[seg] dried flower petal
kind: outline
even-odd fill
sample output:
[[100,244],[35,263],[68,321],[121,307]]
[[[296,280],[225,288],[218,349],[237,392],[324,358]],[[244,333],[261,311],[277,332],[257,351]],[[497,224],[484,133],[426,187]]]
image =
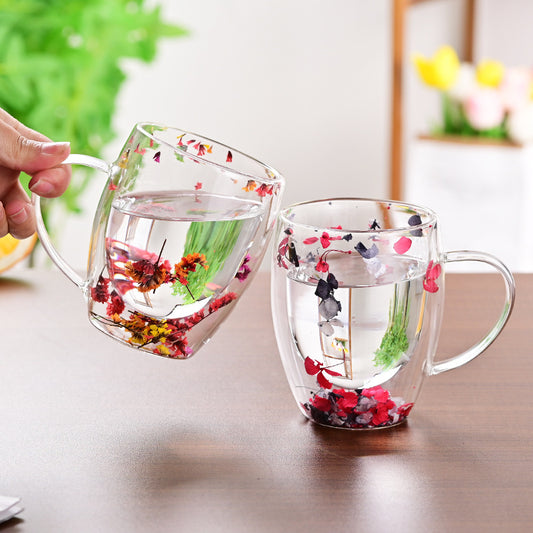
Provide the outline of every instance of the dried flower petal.
[[175,265],[175,274],[179,281],[183,284],[187,284],[187,278],[190,272],[196,272],[196,266],[198,265],[202,267],[206,270],[209,268],[204,254],[192,253],[182,258],[180,262]]
[[432,293],[436,293],[439,289],[436,281],[439,277],[442,271],[441,263],[434,264],[434,262],[430,260],[426,273],[425,278],[423,282],[423,286],[426,291]]
[[410,248],[412,244],[412,240],[405,236],[402,236],[393,246],[394,250],[399,254],[405,254]]
[[374,257],[378,254],[378,249],[375,243],[372,244],[371,248],[367,248],[362,242],[359,242],[355,247],[355,249],[359,252],[362,257],[366,259],[370,259]]
[[109,297],[108,290],[109,279],[104,278],[101,274],[96,285],[96,286],[91,288],[91,298],[96,302],[103,303],[107,301]]
[[116,315],[120,315],[124,311],[125,307],[124,301],[117,292],[113,290],[110,295],[110,301],[107,305],[106,312],[108,316]]
[[167,261],[161,264],[156,264],[144,259],[139,261],[126,263],[124,271],[125,275],[137,283],[137,289],[141,292],[147,292],[151,290],[155,290],[168,280],[169,276],[169,265]]
[[342,389],[327,390],[330,387],[324,387],[314,394],[303,407],[314,421],[325,425],[349,428],[364,428],[383,427],[397,424],[405,420],[413,406],[412,402],[397,406],[386,389],[378,386],[360,391],[350,391]]

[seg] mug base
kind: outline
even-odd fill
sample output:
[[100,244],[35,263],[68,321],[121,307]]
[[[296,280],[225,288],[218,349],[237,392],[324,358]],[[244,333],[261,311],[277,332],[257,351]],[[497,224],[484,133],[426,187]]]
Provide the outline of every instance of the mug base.
[[405,420],[413,407],[413,403],[405,403],[402,398],[393,398],[388,391],[380,386],[376,386],[371,388],[354,391],[342,389],[325,390],[321,389],[317,392],[313,393],[307,402],[298,404],[303,414],[309,419],[317,424],[329,427],[360,430],[373,429],[379,429],[396,426]]
[[127,337],[125,335],[121,335],[121,329],[117,326],[108,322],[110,321],[105,321],[98,315],[94,313],[89,313],[89,322],[98,330],[106,335],[115,341],[117,341],[127,347],[132,348],[138,351],[166,359],[179,360],[186,360],[192,357],[193,353],[185,354],[182,356],[170,356],[170,355],[159,351],[151,346],[147,347],[129,342]]
[[382,425],[374,426],[366,425],[368,426],[363,426],[335,425],[330,423],[326,423],[320,422],[305,414],[304,413],[305,418],[310,421],[313,425],[339,430],[369,432],[367,431],[380,430],[384,430],[397,427],[407,423],[408,418],[407,416],[396,422]]

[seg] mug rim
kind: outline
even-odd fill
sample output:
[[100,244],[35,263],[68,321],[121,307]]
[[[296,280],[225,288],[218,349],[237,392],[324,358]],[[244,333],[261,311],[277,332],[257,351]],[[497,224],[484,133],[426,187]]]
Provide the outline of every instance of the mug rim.
[[[358,197],[334,197],[304,201],[292,204],[282,209],[279,214],[279,220],[289,225],[297,226],[302,228],[332,230],[341,233],[372,234],[384,234],[398,232],[421,230],[428,228],[436,227],[438,219],[436,212],[429,208],[412,203],[403,201],[374,198]],[[392,206],[401,207],[407,210],[412,210],[414,214],[422,213],[429,218],[424,222],[414,225],[399,226],[391,228],[361,229],[353,229],[342,227],[341,229],[302,223],[293,221],[289,217],[291,210],[298,208],[315,204],[317,205],[332,202],[352,202],[382,204],[386,206]]]
[[229,150],[233,153],[237,153],[243,157],[256,163],[268,171],[264,177],[260,177],[213,161],[190,152],[179,151],[179,155],[206,164],[252,179],[261,180],[268,183],[284,185],[285,179],[281,173],[272,167],[249,155],[224,143],[194,132],[176,127],[160,123],[147,121],[145,122],[139,122],[135,124],[135,129],[142,134],[158,143],[163,144],[178,154],[178,149],[174,146],[166,141],[159,138],[146,130],[146,126],[152,126],[179,131],[181,133],[200,137],[204,140],[214,143]]

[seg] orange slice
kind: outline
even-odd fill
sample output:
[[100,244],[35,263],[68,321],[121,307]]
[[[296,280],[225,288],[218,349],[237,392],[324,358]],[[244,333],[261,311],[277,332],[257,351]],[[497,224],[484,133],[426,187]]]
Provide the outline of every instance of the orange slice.
[[36,233],[28,238],[20,240],[16,239],[9,234],[1,238],[0,239],[0,273],[9,269],[26,257],[27,257],[34,247],[37,240],[37,235]]

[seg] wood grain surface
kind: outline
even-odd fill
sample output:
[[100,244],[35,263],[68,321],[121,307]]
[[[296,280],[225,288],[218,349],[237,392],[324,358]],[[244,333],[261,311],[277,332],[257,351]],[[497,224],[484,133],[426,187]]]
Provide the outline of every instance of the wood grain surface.
[[[0,279],[1,316],[3,332],[0,356],[0,494],[21,496],[26,507],[20,518],[0,525],[1,532],[285,532],[379,532],[532,531],[533,525],[533,429],[531,409],[533,386],[533,275],[517,275],[517,303],[507,327],[486,352],[465,367],[427,379],[407,423],[392,429],[359,432],[319,427],[302,418],[291,395],[279,359],[271,321],[268,274],[260,273],[213,340],[189,361],[174,361],[147,355],[115,343],[90,325],[81,292],[56,271],[19,271]],[[445,357],[453,355],[481,337],[498,315],[503,299],[503,283],[494,275],[454,274],[446,277],[446,311],[438,351]]]

